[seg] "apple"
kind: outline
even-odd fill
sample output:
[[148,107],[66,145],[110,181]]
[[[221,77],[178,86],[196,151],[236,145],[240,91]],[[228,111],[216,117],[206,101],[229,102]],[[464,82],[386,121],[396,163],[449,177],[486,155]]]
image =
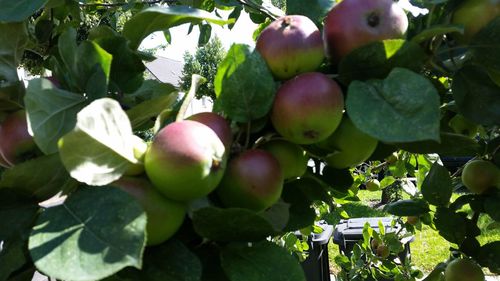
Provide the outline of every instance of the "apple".
[[402,8],[392,0],[344,0],[333,6],[327,15],[324,22],[323,39],[325,43],[325,51],[327,56],[332,62],[337,63],[346,55],[355,49],[372,42],[391,39],[403,38],[408,28],[408,19]]
[[372,238],[371,242],[370,240],[370,245],[373,250],[376,250],[380,244],[382,242],[380,241]]
[[417,216],[408,216],[406,222],[411,225],[416,225],[418,223],[419,219],[419,217]]
[[114,182],[110,185],[117,187],[133,196],[142,206],[147,216],[147,223],[146,227],[147,237],[147,245],[155,245],[163,243],[175,234],[181,226],[184,220],[186,213],[186,206],[182,203],[171,200],[161,195],[157,190],[153,188],[151,184],[148,180],[142,178],[124,177]]
[[309,158],[307,157],[306,153],[299,145],[283,140],[272,140],[265,143],[259,147],[271,153],[278,161],[282,169],[285,180],[286,179],[296,178],[302,176],[306,171],[308,163]]
[[495,187],[500,188],[500,169],[496,165],[489,161],[483,160],[474,160],[465,164],[462,173],[461,177],[463,185],[467,187],[472,193],[480,194],[486,191],[491,187]]
[[323,42],[320,30],[309,18],[301,15],[287,15],[274,21],[263,30],[256,41],[256,48],[266,62],[272,73],[278,79],[285,80],[293,77],[301,73],[310,72],[316,70],[324,60]]
[[225,149],[224,145],[215,132],[207,126],[198,122],[189,120],[182,120],[168,125],[159,131],[146,153],[145,158],[145,172],[155,187],[166,197],[179,201],[188,201],[205,196],[215,189],[224,174],[226,164]]
[[376,179],[371,179],[367,181],[365,185],[366,186],[366,190],[371,191],[376,191],[380,190],[380,182]]
[[470,137],[474,137],[476,134],[478,130],[478,125],[467,119],[462,115],[460,114],[456,114],[448,123],[455,133],[465,135]]
[[487,25],[491,20],[500,15],[500,0],[466,0],[461,3],[454,12],[452,18],[451,23],[465,26],[463,35],[456,35],[456,38],[462,43],[468,43],[473,38],[475,34]]
[[480,266],[472,260],[468,259],[459,258],[454,260],[449,263],[446,268],[444,273],[445,281],[485,281],[485,276]]
[[21,159],[22,154],[26,153],[32,150],[36,147],[32,136],[29,134],[27,124],[26,114],[24,110],[22,110],[9,114],[6,118],[0,125],[0,165],[8,168],[13,166],[23,159]]
[[258,212],[268,208],[278,201],[281,196],[284,183],[284,179],[282,170],[278,161],[272,154],[264,150],[258,149],[250,149],[242,153],[229,161],[226,173],[216,191],[217,194],[223,204],[228,207],[245,208]]
[[286,139],[297,144],[310,144],[318,142],[327,138],[338,126],[342,118],[344,103],[344,96],[341,89],[337,83],[322,73],[314,72],[301,74],[286,82],[279,88],[274,101],[271,113],[271,121],[275,129],[279,133]]
[[347,116],[345,115],[336,131],[322,142],[317,144],[321,148],[333,152],[325,158],[325,162],[330,166],[337,169],[343,169],[356,166],[367,160],[376,149],[378,141],[370,136],[364,133],[357,128]]
[[200,112],[189,117],[186,119],[199,122],[207,126],[213,130],[217,135],[225,146],[228,151],[231,147],[232,141],[232,132],[229,124],[227,120],[221,116],[215,113],[211,112]]
[[385,244],[381,243],[381,244],[377,246],[376,251],[376,255],[384,259],[388,257],[390,253],[389,249]]

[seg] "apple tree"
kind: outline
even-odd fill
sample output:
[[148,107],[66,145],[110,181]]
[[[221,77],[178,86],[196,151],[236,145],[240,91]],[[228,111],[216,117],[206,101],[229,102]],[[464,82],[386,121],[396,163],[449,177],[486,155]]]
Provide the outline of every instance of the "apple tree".
[[[500,274],[500,241],[485,240],[479,218],[488,216],[496,227],[500,221],[500,5],[496,0],[411,1],[412,5],[385,0],[302,1],[296,0],[279,1],[282,10],[264,0],[166,0],[150,1],[0,0],[0,277],[0,281],[30,280],[35,270],[58,280],[152,280],[305,281],[305,274],[299,262],[307,255],[307,235],[321,230],[314,223],[334,212],[347,219],[343,204],[357,200],[358,187],[403,189],[409,195],[383,207],[411,233],[426,223],[452,244],[449,260],[437,265],[425,279],[455,281],[468,274],[481,281],[485,270]],[[188,92],[154,80],[144,80],[145,62],[155,58],[139,49],[142,41],[154,32],[162,32],[173,41],[168,29],[185,23],[200,29],[201,42],[211,37],[211,24],[232,28],[244,10],[258,26],[254,33],[255,45],[235,44],[227,51],[214,79],[215,100],[213,112],[187,117],[185,111],[205,79],[193,74]],[[355,245],[350,256],[339,255],[333,259],[342,267],[338,280],[415,280],[423,275],[407,258],[399,258],[407,237],[365,226],[361,243]],[[24,54],[36,51],[43,61],[44,75],[23,82],[17,74]],[[451,172],[444,164],[451,156],[468,160]],[[94,19],[91,27],[85,24],[90,15]],[[463,212],[467,205],[473,214]]]

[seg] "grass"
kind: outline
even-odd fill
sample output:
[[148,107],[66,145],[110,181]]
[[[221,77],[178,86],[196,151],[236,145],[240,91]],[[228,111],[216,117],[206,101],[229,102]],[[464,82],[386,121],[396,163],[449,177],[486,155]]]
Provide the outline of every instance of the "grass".
[[[450,243],[440,236],[436,230],[424,225],[421,231],[417,231],[415,235],[415,241],[410,244],[412,258],[412,262],[423,271],[427,273],[431,271],[437,263],[447,260],[449,256],[449,248],[456,245]],[[345,204],[344,208],[351,218],[389,216],[379,209],[371,207],[377,204],[380,200],[381,196],[381,192],[372,192],[360,190],[358,196],[362,201]],[[482,215],[479,220],[478,225],[485,232],[477,238],[482,245],[489,242],[500,240],[500,228],[488,228],[488,225],[494,221],[486,215]],[[339,254],[339,250],[337,245],[333,243],[329,243],[329,254],[331,271],[334,274],[340,270],[333,260],[335,256]],[[337,214],[332,214],[326,220],[331,224],[336,225],[341,217]],[[470,207],[464,206],[463,211],[470,213]],[[456,199],[459,195],[454,193],[452,200]]]

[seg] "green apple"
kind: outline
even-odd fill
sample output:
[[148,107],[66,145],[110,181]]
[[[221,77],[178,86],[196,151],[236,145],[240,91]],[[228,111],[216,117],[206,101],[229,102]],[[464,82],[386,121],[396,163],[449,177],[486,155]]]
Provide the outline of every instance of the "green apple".
[[9,114],[6,118],[0,125],[0,165],[7,167],[11,167],[20,162],[23,154],[35,149],[36,147],[32,136],[29,134],[28,129],[26,114],[24,110],[22,110]]
[[161,195],[157,190],[152,187],[151,183],[147,180],[142,178],[124,177],[112,183],[111,185],[119,188],[130,194],[141,204],[145,211],[147,216],[147,223],[146,227],[147,237],[147,245],[155,245],[160,244],[172,237],[176,233],[183,223],[186,213],[186,206],[182,203],[171,200]]
[[483,160],[474,160],[465,164],[461,175],[462,183],[473,193],[480,194],[486,191],[491,187],[495,187],[500,188],[500,169],[496,165],[489,161]]
[[376,179],[370,179],[372,180],[368,180],[365,185],[366,186],[366,190],[371,191],[376,191],[380,190],[380,182]]
[[451,118],[448,124],[452,128],[454,132],[458,134],[462,134],[470,137],[474,137],[477,133],[478,129],[478,124],[476,124],[467,119],[462,115],[461,114],[457,114],[452,118]]
[[297,144],[312,144],[318,142],[327,138],[338,126],[342,117],[344,106],[344,99],[342,90],[336,82],[324,74],[315,72],[301,74],[290,80],[282,84],[275,97],[271,113],[271,121],[275,129],[279,133],[286,139]]
[[450,23],[464,25],[464,34],[456,37],[463,43],[468,43],[473,38],[475,34],[487,25],[491,20],[500,15],[500,0],[465,0],[454,12]]
[[283,140],[272,140],[265,143],[259,147],[271,153],[279,162],[283,172],[284,178],[287,179],[296,178],[302,176],[306,171],[309,159],[306,153],[299,145]]
[[198,122],[189,120],[184,120],[169,124],[158,132],[145,155],[145,171],[154,186],[166,197],[179,201],[188,201],[205,196],[214,190],[224,175],[226,164],[225,149],[224,145],[215,132],[207,126]]
[[275,77],[282,80],[289,79],[299,74],[316,70],[324,60],[323,42],[320,31],[316,25],[307,17],[300,15],[287,15],[276,20],[269,24],[260,34],[256,42],[256,48],[265,60],[269,68]]
[[397,3],[392,0],[344,0],[337,3],[328,13],[324,21],[323,38],[325,43],[326,55],[332,62],[337,63],[346,55],[355,49],[372,42],[390,39],[404,38],[406,32],[408,27],[408,19],[404,11]]
[[445,281],[485,281],[485,276],[480,266],[472,260],[468,259],[459,258],[452,261],[448,264],[445,270]]
[[258,149],[250,149],[242,153],[229,161],[226,173],[220,184],[216,190],[218,196],[223,204],[228,207],[244,208],[256,211],[261,211],[270,207],[280,199],[283,188],[284,182],[283,172],[277,159],[270,153],[264,150]]
[[346,115],[342,120],[337,130],[325,140],[317,144],[319,147],[332,152],[333,153],[325,158],[325,162],[330,166],[337,169],[343,169],[356,166],[367,160],[376,149],[378,141],[370,136],[364,133],[357,128]]

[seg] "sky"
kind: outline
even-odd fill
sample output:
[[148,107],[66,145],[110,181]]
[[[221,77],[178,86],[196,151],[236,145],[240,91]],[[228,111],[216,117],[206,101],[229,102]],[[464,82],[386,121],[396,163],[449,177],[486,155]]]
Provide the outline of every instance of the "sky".
[[[185,51],[195,54],[199,35],[199,30],[197,26],[193,28],[193,31],[188,36],[189,23],[170,29],[172,40],[172,44],[168,45],[165,50],[161,50],[156,53],[156,56],[161,56],[180,61],[183,61],[183,55]],[[254,30],[258,27],[250,19],[248,13],[242,12],[232,30],[229,30],[227,26],[221,27],[222,26],[212,24],[212,37],[215,33],[220,38],[226,50],[228,50],[233,43],[245,43],[251,45],[255,44],[252,38]],[[167,44],[162,32],[157,32],[144,40],[141,45],[141,48],[152,48],[162,44]],[[230,12],[219,11],[222,17],[226,18]]]

